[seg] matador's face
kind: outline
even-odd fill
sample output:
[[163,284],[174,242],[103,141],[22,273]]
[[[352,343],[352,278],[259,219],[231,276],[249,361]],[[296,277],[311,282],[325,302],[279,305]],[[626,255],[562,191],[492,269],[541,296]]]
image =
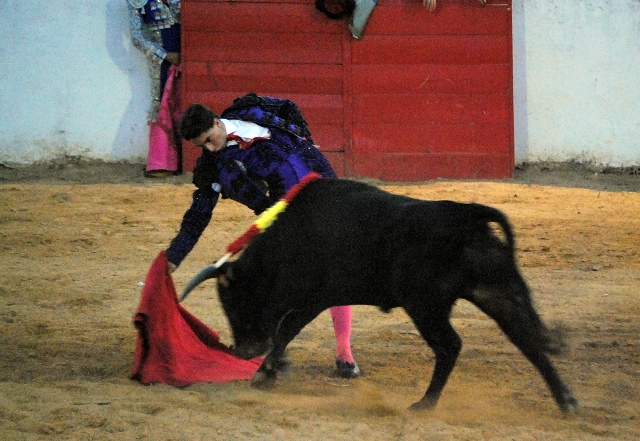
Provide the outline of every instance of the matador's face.
[[214,118],[214,126],[207,131],[202,133],[197,137],[189,141],[199,147],[206,149],[212,152],[216,152],[225,148],[227,144],[227,133],[224,125],[218,118]]

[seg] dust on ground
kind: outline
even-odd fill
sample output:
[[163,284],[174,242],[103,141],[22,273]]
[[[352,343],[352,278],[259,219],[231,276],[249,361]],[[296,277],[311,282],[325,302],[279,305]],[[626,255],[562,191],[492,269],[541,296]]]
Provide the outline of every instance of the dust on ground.
[[[466,302],[457,304],[452,320],[464,343],[460,357],[436,410],[416,413],[405,410],[424,394],[433,366],[433,355],[400,309],[386,315],[372,307],[354,306],[352,344],[364,376],[353,381],[335,378],[333,362],[334,339],[329,314],[323,313],[291,343],[292,373],[269,392],[253,390],[248,383],[198,384],[179,389],[164,385],[144,386],[127,378],[132,366],[136,333],[132,320],[146,273],[153,260],[175,234],[193,189],[190,173],[163,179],[143,178],[141,164],[68,161],[24,167],[0,167],[0,324],[0,440],[66,439],[71,440],[185,440],[224,439],[387,440],[391,439],[468,440],[640,440],[639,404],[640,274],[640,177],[634,169],[602,169],[576,164],[522,164],[512,179],[497,181],[435,181],[407,184],[374,183],[389,191],[423,199],[444,199],[482,203],[502,209],[511,219],[516,235],[518,260],[543,320],[563,327],[570,343],[566,353],[553,359],[559,371],[572,388],[582,407],[571,415],[561,415],[540,376],[488,318]],[[248,209],[226,200],[218,205],[211,226],[173,277],[178,290],[203,266],[223,255],[225,246],[256,220]],[[231,338],[213,287],[205,284],[192,293],[184,306],[218,332],[228,345]]]

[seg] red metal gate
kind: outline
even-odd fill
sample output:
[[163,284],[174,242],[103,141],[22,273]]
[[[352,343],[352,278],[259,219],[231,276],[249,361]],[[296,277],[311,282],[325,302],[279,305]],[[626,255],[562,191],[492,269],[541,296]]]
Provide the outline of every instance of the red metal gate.
[[[220,112],[236,98],[248,92],[290,98],[301,107],[316,141],[340,176],[380,178],[391,181],[418,181],[436,178],[502,178],[512,176],[514,162],[513,129],[511,0],[490,0],[484,8],[475,0],[438,0],[438,8],[431,14],[419,0],[379,0],[368,22],[362,40],[351,38],[346,20],[332,21],[315,9],[312,0],[182,0],[184,103],[200,102]],[[187,143],[184,153],[184,170],[191,170],[200,151]]]

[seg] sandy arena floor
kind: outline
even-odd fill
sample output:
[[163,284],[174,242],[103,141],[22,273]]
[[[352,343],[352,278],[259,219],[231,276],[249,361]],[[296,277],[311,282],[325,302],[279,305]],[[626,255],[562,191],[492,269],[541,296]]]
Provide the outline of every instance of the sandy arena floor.
[[[405,409],[424,394],[433,366],[433,355],[400,309],[386,315],[372,307],[354,306],[352,348],[365,375],[353,381],[333,377],[333,335],[327,311],[307,327],[290,346],[292,374],[269,392],[253,390],[246,381],[229,384],[197,384],[180,390],[166,385],[144,386],[128,379],[136,336],[132,320],[139,298],[140,286],[153,259],[175,235],[192,190],[188,174],[163,180],[142,179],[140,166],[72,163],[15,169],[0,168],[0,440],[134,440],[296,439],[303,440],[553,440],[640,440],[640,355],[640,175],[603,173],[590,170],[534,166],[519,171],[516,178],[503,181],[439,181],[407,185],[381,185],[389,191],[424,199],[447,199],[491,205],[506,212],[515,228],[519,263],[544,321],[565,328],[570,349],[553,360],[581,403],[578,413],[561,415],[540,376],[488,318],[466,302],[457,304],[452,319],[463,340],[463,351],[436,410],[417,413]],[[230,201],[222,201],[200,243],[174,275],[178,292],[199,269],[221,256],[225,246],[256,219],[249,210]],[[222,335],[223,343],[232,343],[212,282],[196,289],[184,306]]]

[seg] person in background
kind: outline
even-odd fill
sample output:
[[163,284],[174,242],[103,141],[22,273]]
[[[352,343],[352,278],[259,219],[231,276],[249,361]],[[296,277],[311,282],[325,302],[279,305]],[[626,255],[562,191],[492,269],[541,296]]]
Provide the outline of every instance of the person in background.
[[[335,178],[336,174],[328,161],[313,143],[307,124],[296,105],[290,100],[248,94],[235,100],[232,106],[224,111],[221,118],[208,108],[200,104],[193,104],[186,109],[180,122],[180,132],[183,138],[203,149],[193,171],[193,182],[197,188],[193,194],[191,206],[184,215],[179,232],[166,251],[169,275],[173,272],[193,248],[212,217],[212,213],[220,196],[237,201],[259,214],[281,199],[289,189],[310,173],[315,172],[326,178]],[[353,357],[350,344],[351,324],[351,305],[330,308],[336,340],[336,366],[340,377],[354,378],[360,375],[360,370]]]
[[180,108],[179,68],[181,56],[180,0],[127,0],[130,14],[130,28],[133,45],[149,57],[152,86],[152,104],[148,116],[150,130],[149,135],[149,148],[145,176],[150,177],[164,177],[181,172],[181,141],[177,130]]

